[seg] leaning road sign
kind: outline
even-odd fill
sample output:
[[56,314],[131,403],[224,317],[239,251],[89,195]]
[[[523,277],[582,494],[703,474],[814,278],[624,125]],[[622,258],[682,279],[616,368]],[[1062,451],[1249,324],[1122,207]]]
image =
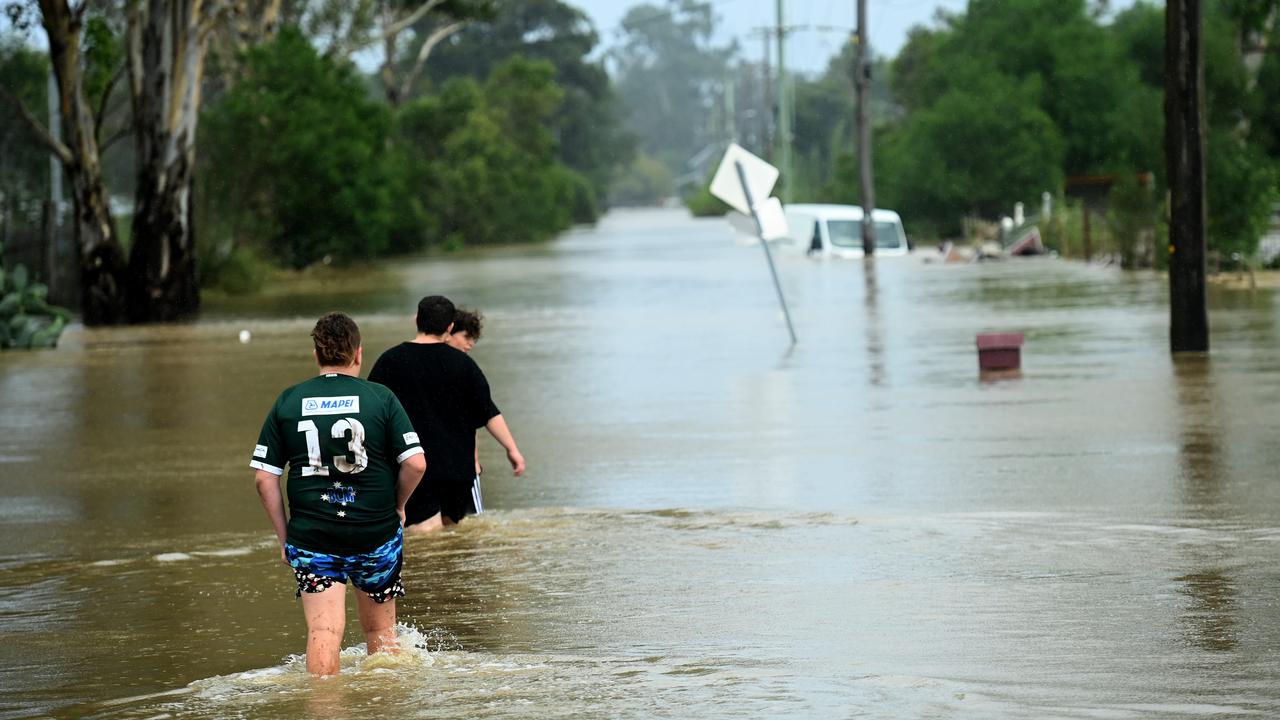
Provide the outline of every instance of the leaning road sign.
[[781,201],[775,197],[769,197],[762,201],[757,201],[756,211],[760,226],[760,234],[765,241],[786,238],[790,233]]
[[754,221],[754,229],[766,258],[793,347],[798,342],[769,246],[768,240],[787,236],[787,224],[780,200],[769,196],[780,174],[776,168],[735,144],[730,144],[710,186],[712,194]]
[[713,178],[709,189],[713,195],[745,215],[751,215],[750,203],[740,181],[737,166],[741,165],[750,196],[758,203],[769,197],[779,176],[778,169],[736,144],[730,144]]
[[770,197],[762,202],[757,202],[756,209],[760,225],[756,226],[756,219],[749,214],[745,214],[732,210],[727,213],[726,218],[737,233],[757,239],[761,234],[765,240],[779,240],[789,236],[789,228],[781,202],[775,197]]

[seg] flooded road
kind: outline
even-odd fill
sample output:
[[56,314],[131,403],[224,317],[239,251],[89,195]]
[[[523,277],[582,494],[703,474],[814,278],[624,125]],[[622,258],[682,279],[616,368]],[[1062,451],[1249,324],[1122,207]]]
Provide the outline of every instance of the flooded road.
[[[1167,286],[1164,278],[1047,259],[968,266],[927,265],[920,257],[879,259],[868,277],[861,262],[779,261],[800,344],[791,350],[760,249],[735,245],[721,221],[692,221],[679,211],[620,212],[548,245],[392,264],[376,271],[331,271],[304,287],[272,288],[263,299],[214,301],[197,325],[70,331],[57,352],[0,354],[0,718],[288,718],[367,714],[424,718],[503,717],[860,717],[1154,718],[1280,715],[1280,412],[1280,297],[1273,291],[1212,292],[1213,357],[1171,360],[1167,348]],[[396,660],[364,660],[352,615],[343,677],[312,682],[300,662],[305,627],[246,466],[262,418],[280,389],[312,373],[308,332],[318,314],[343,308],[360,322],[369,358],[411,335],[414,303],[432,292],[486,312],[485,335],[474,352],[532,468],[524,479],[503,474],[500,447],[483,437],[486,513],[450,533],[409,540],[401,617],[412,650]],[[978,380],[975,333],[1025,330],[1022,377],[992,382]]]

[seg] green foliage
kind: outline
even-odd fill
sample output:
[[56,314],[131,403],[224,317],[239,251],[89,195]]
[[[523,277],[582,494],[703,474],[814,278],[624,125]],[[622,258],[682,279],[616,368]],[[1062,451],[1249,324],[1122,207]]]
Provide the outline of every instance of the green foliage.
[[[910,219],[944,234],[958,233],[960,218],[965,214],[994,217],[1017,201],[1032,202],[1046,188],[1061,187],[1064,143],[1052,120],[1032,101],[1038,92],[1035,82],[1019,84],[998,76],[979,76],[966,86],[951,89],[927,108],[913,114],[897,130],[879,135],[874,160],[878,178],[877,205],[894,208]],[[854,204],[860,201],[857,165],[851,156],[837,166],[834,187],[826,193],[834,200]]]
[[716,217],[725,215],[730,209],[728,205],[710,193],[709,185],[704,185],[695,193],[684,201],[686,206],[695,217]]
[[[471,23],[456,35],[456,41],[440,45],[432,55],[426,71],[439,88],[451,77],[466,76],[483,83],[495,68],[516,52],[531,60],[546,60],[555,68],[554,82],[563,90],[563,98],[547,123],[557,140],[557,157],[561,162],[590,181],[591,197],[602,200],[610,195],[610,184],[618,169],[629,162],[634,153],[633,142],[623,131],[619,104],[602,61],[590,59],[600,40],[587,15],[581,10],[559,0],[495,0],[493,17],[487,22]],[[576,221],[594,221],[598,208],[577,207],[574,214]]]
[[[962,215],[998,217],[1019,201],[1034,203],[1045,190],[1061,195],[1067,176],[1155,174],[1155,187],[1143,201],[1128,186],[1118,189],[1119,216],[1093,225],[1097,252],[1115,252],[1127,263],[1148,263],[1152,223],[1137,231],[1136,215],[1154,215],[1150,202],[1164,194],[1163,115],[1164,7],[1140,0],[1106,21],[1087,0],[971,0],[963,13],[940,14],[932,27],[915,27],[887,72],[897,113],[879,107],[873,145],[878,205],[899,210],[914,234],[956,234]],[[1251,253],[1277,191],[1277,168],[1280,164],[1280,55],[1268,50],[1254,76],[1241,54],[1246,42],[1280,48],[1280,27],[1269,20],[1280,8],[1277,0],[1221,0],[1206,6],[1203,36],[1208,134],[1207,172],[1211,246],[1226,252]],[[834,63],[825,77],[799,87],[796,138],[806,137],[799,178],[811,183],[831,167],[821,200],[859,203],[859,181],[850,132],[825,118],[849,115],[849,85],[835,82],[844,66]],[[1064,254],[1081,250],[1070,246],[1079,236],[1078,227],[1059,227]],[[815,129],[831,132],[825,154],[812,154],[825,141]],[[1105,236],[1112,235],[1116,246],[1105,247]],[[1257,36],[1271,22],[1270,37]]]
[[1280,176],[1275,159],[1269,158],[1231,131],[1218,130],[1210,133],[1207,141],[1206,164],[1207,185],[1206,198],[1210,209],[1207,233],[1209,248],[1217,250],[1224,259],[1236,252],[1247,258],[1256,252],[1259,239],[1268,227],[1273,203],[1280,199]]
[[367,99],[363,84],[350,65],[340,65],[318,54],[298,31],[285,28],[272,43],[250,50],[244,58],[243,76],[217,104],[207,109],[203,118],[202,143],[208,167],[204,185],[213,210],[232,231],[234,243],[260,246],[267,255],[292,267],[303,267],[327,257],[340,261],[376,257],[391,247],[397,212],[403,212],[401,180],[386,160],[392,117],[387,107]]
[[[55,347],[61,333],[71,318],[71,313],[66,309],[51,305],[47,301],[48,288],[43,284],[30,281],[26,267],[22,264],[17,264],[9,271],[0,260],[0,349],[27,349]],[[4,247],[0,246],[0,257]]]
[[1083,250],[1083,214],[1081,205],[1077,202],[1068,200],[1060,196],[1054,200],[1052,214],[1047,218],[1040,218],[1037,222],[1045,248],[1064,257],[1078,257]]
[[220,244],[210,243],[203,243],[199,261],[203,287],[221,290],[231,295],[243,295],[257,293],[263,286],[271,274],[271,265],[252,247],[245,245],[237,246],[229,242]]
[[[42,202],[49,197],[49,156],[47,150],[35,140],[30,130],[9,103],[0,100],[0,213],[0,217],[18,218],[31,226],[38,222]],[[48,66],[45,56],[26,47],[14,37],[0,35],[0,84],[19,98],[41,124],[47,121],[46,87]]]
[[655,206],[675,194],[675,185],[673,173],[662,163],[649,155],[639,154],[619,176],[612,186],[611,204],[625,206]]
[[1253,92],[1250,97],[1251,140],[1271,158],[1280,161],[1280,22],[1269,36],[1267,44],[1271,51],[1264,55],[1258,74]]
[[1127,175],[1112,186],[1108,204],[1108,228],[1111,240],[1124,268],[1151,266],[1155,249],[1153,245],[1156,219],[1156,202],[1151,188],[1138,182],[1137,178]]
[[89,98],[98,99],[107,91],[113,77],[124,58],[124,46],[123,39],[104,16],[91,16],[85,21],[82,51],[84,62],[84,89]]
[[589,181],[557,161],[555,144],[548,125],[564,95],[554,81],[555,68],[547,61],[532,61],[516,56],[495,67],[483,88],[469,78],[456,78],[446,83],[437,97],[423,97],[403,108],[397,128],[398,150],[405,155],[406,181],[423,210],[428,236],[447,246],[455,246],[543,240],[569,227],[576,218],[595,206]]

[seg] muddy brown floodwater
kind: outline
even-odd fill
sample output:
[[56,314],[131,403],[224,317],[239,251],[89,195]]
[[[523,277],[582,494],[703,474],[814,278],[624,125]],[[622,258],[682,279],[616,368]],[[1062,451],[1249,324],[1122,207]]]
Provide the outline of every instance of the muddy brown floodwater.
[[[542,246],[397,262],[372,270],[333,270],[307,285],[275,287],[259,299],[214,299],[194,325],[69,331],[58,351],[0,355],[0,718],[574,717],[1158,718],[1280,715],[1280,315],[1276,291],[1212,290],[1213,356],[1170,360],[1165,279],[1052,259],[960,266],[926,264],[920,255],[861,263],[779,258],[800,344],[791,350],[760,250],[735,244],[721,221],[696,221],[677,211],[630,211]],[[486,335],[474,352],[531,465],[527,478],[509,478],[493,441],[483,445],[487,512],[453,532],[409,541],[401,617],[412,651],[395,660],[364,660],[352,617],[341,678],[312,682],[302,668],[303,620],[246,467],[261,419],[278,391],[312,373],[307,333],[320,312],[344,308],[361,323],[369,356],[410,335],[415,299],[439,292],[487,313]],[[984,383],[977,377],[976,332],[1025,331],[1022,377]]]

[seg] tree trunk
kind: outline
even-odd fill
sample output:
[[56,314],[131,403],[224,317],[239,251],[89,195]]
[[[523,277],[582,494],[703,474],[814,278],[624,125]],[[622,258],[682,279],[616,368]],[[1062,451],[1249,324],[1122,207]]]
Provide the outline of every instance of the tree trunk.
[[123,254],[111,215],[107,191],[103,181],[93,113],[83,90],[80,52],[83,11],[73,11],[65,0],[40,0],[42,20],[48,38],[50,57],[59,93],[59,112],[65,141],[60,145],[54,137],[45,139],[62,161],[70,185],[74,214],[74,233],[81,264],[82,314],[86,325],[117,324],[125,319],[124,297],[125,269]]
[[384,88],[384,93],[386,100],[391,107],[398,107],[401,98],[399,94],[400,86],[396,76],[397,46],[398,32],[387,32],[383,39],[385,60],[380,70],[379,76]]
[[132,239],[129,261],[128,314],[132,322],[159,322],[187,318],[198,311],[200,303],[191,207],[195,159],[195,139],[206,45],[202,0],[148,0],[146,16],[136,20],[130,34],[131,87],[133,96],[137,170]]

